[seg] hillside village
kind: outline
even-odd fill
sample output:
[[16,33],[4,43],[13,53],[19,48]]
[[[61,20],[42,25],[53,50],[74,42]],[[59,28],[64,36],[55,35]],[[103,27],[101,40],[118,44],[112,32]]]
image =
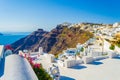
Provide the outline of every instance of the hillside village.
[[[0,47],[1,48],[0,53],[0,63],[2,62],[2,58],[5,57],[5,59],[7,59],[5,63],[6,65],[6,62],[13,61],[12,59],[17,57],[26,64],[28,64],[28,62],[26,60],[28,58],[30,57],[31,58],[33,63],[36,64],[34,63],[42,64],[43,67],[50,76],[55,80],[66,80],[64,79],[73,80],[99,80],[97,79],[106,80],[120,80],[119,76],[117,74],[120,73],[120,69],[119,71],[118,68],[120,65],[118,59],[120,59],[120,35],[120,23],[108,24],[100,24],[86,23],[74,24],[66,23],[62,23],[64,24],[60,24],[60,26],[66,27],[66,26],[75,32],[75,31],[79,31],[83,30],[86,31],[84,32],[89,31],[90,34],[94,34],[91,37],[87,38],[85,42],[83,43],[79,42],[74,46],[66,48],[63,49],[60,53],[56,55],[44,52],[44,47],[40,46],[39,47],[38,51],[31,51],[26,49],[24,50],[19,50],[18,54],[15,54],[8,51],[6,54],[6,50],[4,53],[4,46]],[[5,73],[5,75],[3,74],[2,80],[7,79],[6,77],[9,76],[10,79],[11,77],[11,80],[14,80],[21,77],[19,75],[23,75],[24,72],[19,72],[19,74],[17,76],[15,74],[11,75],[9,74],[14,72],[11,72],[13,71],[8,69],[9,73]],[[34,80],[38,80],[35,74],[33,75],[30,74],[35,72],[31,71],[27,76],[28,76],[34,79]],[[31,70],[31,69],[30,65],[26,65],[29,67],[29,70],[27,68],[28,71]],[[111,76],[113,72],[115,74],[116,74],[115,76]],[[13,78],[13,76],[16,76],[16,77],[17,78]],[[21,65],[21,63],[18,63],[18,65]],[[15,70],[18,67],[14,67]],[[23,64],[22,66],[27,66]],[[108,69],[108,73],[106,72],[104,72],[107,71]],[[25,62],[24,60],[23,60],[21,59],[25,59]],[[9,65],[12,67],[9,63],[8,67]],[[103,69],[104,71],[103,73],[102,71]],[[25,77],[26,79],[26,76],[22,76]],[[75,36],[71,37],[74,38],[74,37]],[[7,69],[7,67],[4,68]],[[97,72],[98,70],[99,72],[99,73]],[[21,56],[23,57],[18,57]],[[12,62],[10,63],[13,64]],[[114,64],[117,63],[119,64]],[[117,65],[118,67],[115,66]],[[87,79],[86,77],[87,75]]]

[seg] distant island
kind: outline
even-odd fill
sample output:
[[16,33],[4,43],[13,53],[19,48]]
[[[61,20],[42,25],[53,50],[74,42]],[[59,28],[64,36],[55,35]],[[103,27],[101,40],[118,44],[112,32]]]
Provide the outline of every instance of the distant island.
[[1,32],[0,35],[3,35]]

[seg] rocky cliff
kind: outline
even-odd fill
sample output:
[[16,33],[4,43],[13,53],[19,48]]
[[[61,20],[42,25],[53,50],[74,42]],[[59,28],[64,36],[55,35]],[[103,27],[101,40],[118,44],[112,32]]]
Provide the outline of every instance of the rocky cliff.
[[33,51],[38,51],[39,46],[40,47],[43,47],[44,52],[46,52],[54,54],[58,54],[62,52],[62,50],[67,49],[65,48],[70,48],[75,47],[77,43],[83,43],[89,39],[89,38],[93,37],[93,34],[90,32],[85,30],[81,30],[80,27],[69,27],[68,25],[64,25],[60,24],[61,25],[56,25],[58,26],[49,32],[45,31],[41,29],[39,29],[36,31],[35,31],[29,35],[24,38],[21,39],[12,44],[11,44],[14,49],[14,52],[18,52],[18,50],[23,50],[25,49]]

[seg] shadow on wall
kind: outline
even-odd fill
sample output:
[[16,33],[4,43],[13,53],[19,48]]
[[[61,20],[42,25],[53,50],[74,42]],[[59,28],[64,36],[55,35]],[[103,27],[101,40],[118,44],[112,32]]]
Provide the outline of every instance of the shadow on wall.
[[0,67],[0,76],[1,78],[4,74],[4,70],[5,62],[5,58],[3,58],[2,60],[1,58]]
[[60,76],[60,80],[74,80],[76,79],[72,78],[64,76]]

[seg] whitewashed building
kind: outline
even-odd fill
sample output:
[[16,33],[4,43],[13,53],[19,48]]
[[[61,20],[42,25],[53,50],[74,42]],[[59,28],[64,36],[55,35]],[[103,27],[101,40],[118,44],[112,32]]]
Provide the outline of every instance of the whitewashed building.
[[120,26],[120,22],[117,22],[113,24],[113,27],[117,27]]
[[43,53],[43,48],[41,47],[39,47],[39,54],[43,55],[44,51]]
[[4,49],[4,46],[2,45],[0,45],[0,61],[1,63],[1,59],[3,58]]
[[101,47],[97,45],[90,45],[92,46],[88,46],[88,55],[94,57],[98,56],[102,56],[102,47]]

